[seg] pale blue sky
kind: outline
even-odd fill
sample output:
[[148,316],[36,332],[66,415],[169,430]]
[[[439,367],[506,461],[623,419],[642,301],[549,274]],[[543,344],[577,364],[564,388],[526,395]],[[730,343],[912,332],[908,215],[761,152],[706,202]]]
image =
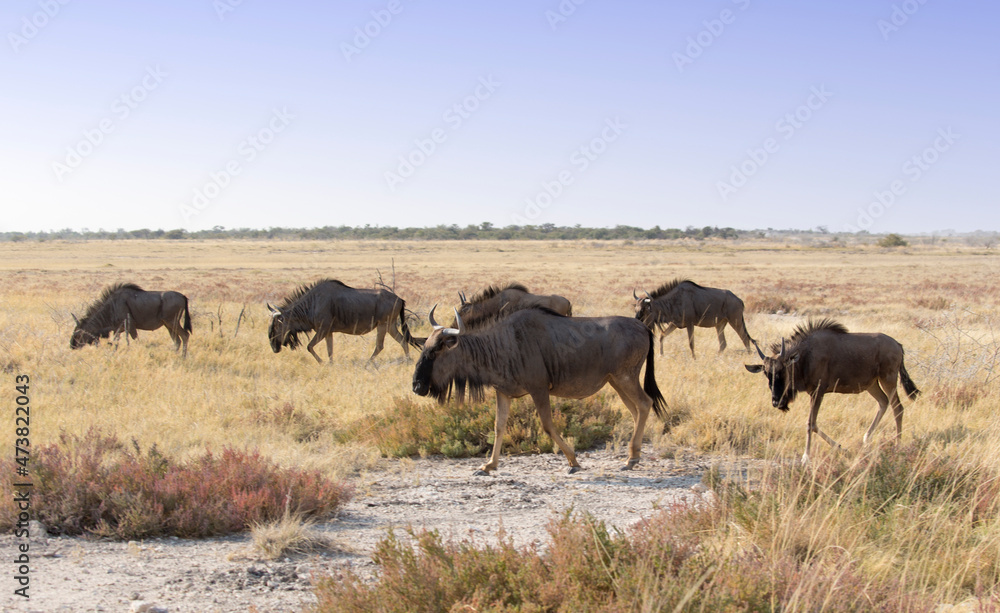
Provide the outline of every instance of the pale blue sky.
[[477,2],[389,0],[339,2],[202,0],[155,3],[64,0],[9,0],[0,5],[0,109],[0,196],[4,204],[0,230],[105,229],[373,225],[426,226],[469,223],[689,227],[868,229],[873,232],[1000,230],[997,168],[1000,137],[1000,4],[964,0],[847,0],[840,2],[734,0],[671,2],[590,0]]

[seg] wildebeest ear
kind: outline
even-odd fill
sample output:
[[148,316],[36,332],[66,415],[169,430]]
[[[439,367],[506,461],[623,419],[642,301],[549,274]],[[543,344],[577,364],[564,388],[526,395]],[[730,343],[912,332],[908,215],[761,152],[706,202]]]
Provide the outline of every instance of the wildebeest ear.
[[796,363],[799,359],[799,355],[797,354],[786,359],[785,363],[788,364],[792,364]]
[[745,365],[746,370],[752,373],[759,373],[763,371],[763,365]]
[[458,335],[446,335],[442,337],[441,343],[443,347],[449,349],[454,347],[458,342]]

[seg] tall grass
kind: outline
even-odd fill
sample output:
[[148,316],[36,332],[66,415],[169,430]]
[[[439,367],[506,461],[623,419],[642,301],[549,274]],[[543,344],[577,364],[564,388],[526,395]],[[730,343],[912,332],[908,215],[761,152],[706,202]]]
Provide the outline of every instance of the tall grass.
[[[332,276],[359,287],[371,287],[380,271],[415,314],[414,334],[427,333],[424,317],[432,304],[457,304],[457,291],[472,292],[490,283],[519,280],[531,289],[568,296],[577,315],[632,315],[631,293],[680,277],[731,290],[748,301],[747,330],[765,348],[808,316],[833,316],[854,331],[884,331],[904,344],[908,371],[925,395],[905,404],[903,443],[895,448],[892,424],[882,423],[870,448],[862,449],[860,440],[877,407],[868,395],[827,395],[819,415],[820,426],[848,450],[839,455],[817,440],[810,469],[782,468],[749,483],[720,487],[720,509],[698,517],[692,532],[661,532],[657,538],[673,544],[697,534],[697,551],[711,551],[715,558],[686,566],[675,597],[648,586],[648,608],[733,606],[706,592],[725,586],[732,599],[782,604],[787,609],[832,610],[843,594],[867,594],[869,585],[888,610],[906,594],[945,603],[990,593],[996,584],[997,514],[989,483],[1000,468],[996,411],[1000,390],[995,384],[1000,292],[985,256],[947,244],[895,252],[860,246],[815,249],[763,242],[488,242],[393,242],[145,241],[0,243],[0,367],[11,395],[14,374],[31,375],[32,448],[58,444],[61,436],[83,437],[92,426],[120,441],[138,440],[179,464],[197,463],[210,450],[256,455],[281,468],[315,471],[336,481],[369,469],[380,456],[481,454],[492,441],[493,404],[469,405],[461,413],[409,395],[413,364],[391,339],[373,365],[366,364],[374,337],[335,336],[333,363],[319,365],[303,351],[272,353],[266,342],[266,301],[275,302],[301,283]],[[695,330],[698,359],[691,359],[683,333],[671,335],[656,358],[656,378],[669,406],[666,423],[650,418],[644,453],[751,456],[782,467],[804,448],[807,400],[798,399],[787,414],[770,408],[765,380],[742,369],[758,360],[728,331],[730,349],[719,355],[713,329]],[[74,320],[105,284],[131,280],[148,289],[175,289],[190,296],[194,328],[187,361],[175,354],[165,331],[139,332],[139,340],[72,351],[67,347]],[[578,449],[631,431],[629,415],[613,392],[566,403],[557,410]],[[548,444],[529,403],[520,403],[505,453],[545,451]],[[626,552],[640,533],[608,534],[607,548]],[[563,528],[594,535],[595,526]],[[751,586],[770,585],[764,597]]]

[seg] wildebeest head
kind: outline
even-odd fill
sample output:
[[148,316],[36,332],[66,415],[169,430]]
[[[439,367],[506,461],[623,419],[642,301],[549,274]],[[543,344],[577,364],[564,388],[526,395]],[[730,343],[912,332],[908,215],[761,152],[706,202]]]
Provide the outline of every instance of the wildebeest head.
[[436,305],[429,312],[429,320],[432,326],[433,330],[427,339],[415,368],[412,385],[413,392],[421,396],[433,395],[439,402],[444,402],[448,397],[453,378],[441,369],[435,369],[436,362],[443,355],[453,350],[458,344],[460,335],[463,331],[463,325],[458,311],[455,312],[457,328],[451,328],[440,325],[436,322],[433,316]]
[[86,317],[83,322],[74,315],[76,314],[71,314],[76,324],[75,328],[71,336],[70,345],[71,349],[77,349],[88,344],[98,344],[100,336],[89,331],[84,326]]
[[788,411],[789,405],[794,399],[797,393],[795,382],[795,369],[800,356],[795,349],[787,350],[785,340],[782,339],[780,351],[775,357],[766,357],[754,341],[755,347],[764,364],[744,365],[749,372],[756,373],[763,372],[767,378],[772,397],[772,405],[782,411]]
[[279,353],[283,345],[295,349],[298,345],[298,334],[289,332],[287,319],[282,311],[268,303],[267,307],[271,315],[271,322],[268,329],[268,336],[271,347],[274,353]]
[[635,318],[643,322],[646,326],[651,328],[653,324],[652,307],[652,298],[648,292],[644,292],[645,295],[641,297],[636,294],[635,290],[633,290],[633,296],[635,300]]

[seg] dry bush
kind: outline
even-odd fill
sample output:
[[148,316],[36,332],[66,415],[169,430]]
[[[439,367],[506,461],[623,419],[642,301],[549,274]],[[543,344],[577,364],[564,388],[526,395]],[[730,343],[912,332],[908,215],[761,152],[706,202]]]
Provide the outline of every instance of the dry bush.
[[777,294],[773,293],[759,294],[752,293],[747,295],[743,298],[746,311],[750,313],[765,313],[769,314],[788,313],[793,313],[797,310],[795,304],[788,294]]
[[316,520],[298,513],[290,513],[287,509],[281,518],[268,522],[258,522],[249,526],[254,550],[262,554],[265,559],[274,560],[294,555],[321,553],[335,548],[331,539],[316,529]]
[[[169,535],[184,537],[206,537],[243,531],[251,524],[274,520],[290,507],[303,516],[325,518],[335,513],[350,497],[350,487],[332,482],[315,472],[279,468],[256,453],[224,448],[218,456],[210,452],[181,465],[152,446],[143,454],[136,442],[130,451],[114,436],[92,429],[85,436],[63,435],[58,443],[37,448],[33,460],[33,506],[36,518],[52,533],[73,535],[87,533],[124,539],[135,539]],[[0,508],[0,529],[8,529],[16,523],[17,510],[9,494]],[[2,468],[13,470],[8,461]]]

